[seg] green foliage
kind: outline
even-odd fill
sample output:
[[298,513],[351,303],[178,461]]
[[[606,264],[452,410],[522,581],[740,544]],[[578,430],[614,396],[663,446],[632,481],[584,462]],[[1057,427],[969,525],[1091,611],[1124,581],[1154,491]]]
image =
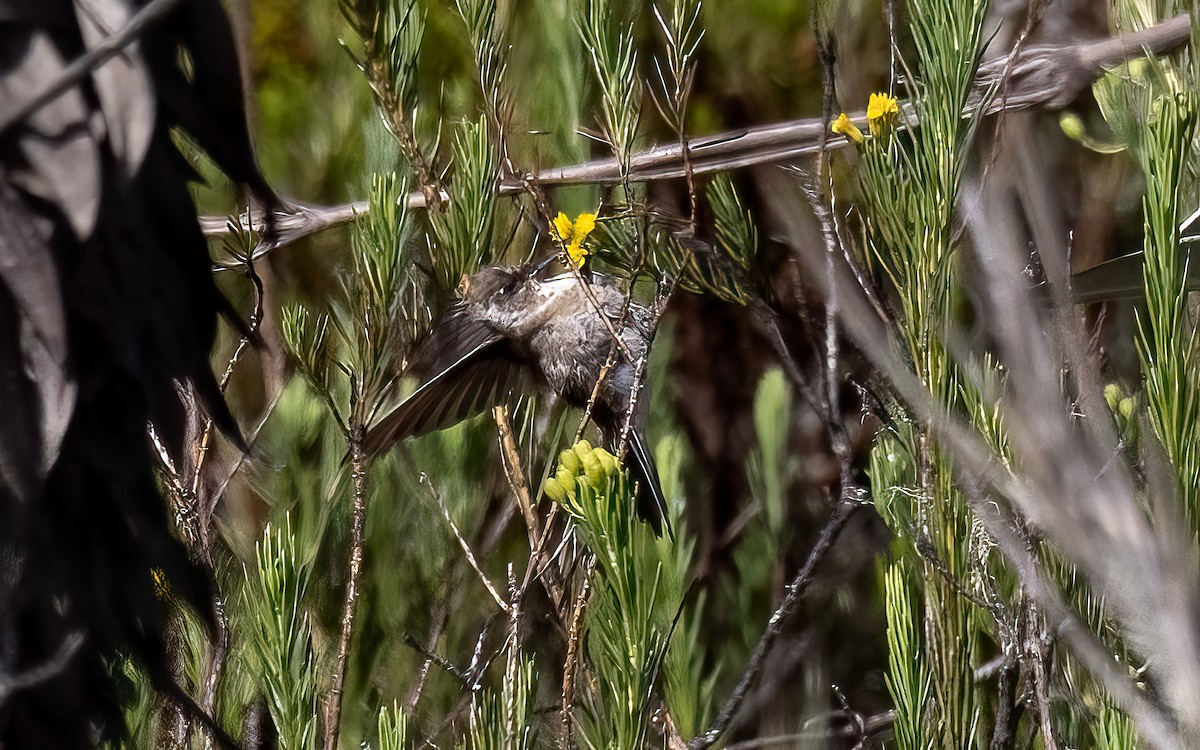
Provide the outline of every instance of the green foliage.
[[390,95],[406,113],[416,107],[418,60],[425,29],[426,13],[416,0],[339,0],[339,6],[354,30],[363,41],[365,62],[360,62],[360,67],[373,69],[367,73],[376,87],[386,86]]
[[589,54],[602,96],[601,118],[603,133],[619,162],[627,168],[637,135],[641,114],[642,82],[638,72],[638,56],[631,22],[623,22],[615,0],[586,0],[584,15],[579,27],[584,44]]
[[125,736],[122,741],[105,743],[105,747],[115,750],[122,748],[152,747],[157,741],[162,718],[160,700],[149,679],[132,658],[120,655],[109,668],[116,678],[116,684],[121,694]]
[[[376,149],[369,207],[348,236],[329,234],[324,242],[348,247],[341,288],[289,288],[295,268],[279,254],[284,299],[304,299],[281,310],[282,337],[308,387],[286,386],[255,448],[271,458],[254,467],[221,531],[246,573],[220,580],[235,613],[233,657],[218,697],[222,724],[239,728],[252,695],[264,697],[285,748],[316,744],[316,705],[338,629],[349,538],[344,457],[348,440],[388,398],[399,397],[401,365],[464,276],[505,256],[506,216],[602,210],[593,259],[647,296],[651,282],[678,275],[681,288],[741,305],[759,303],[759,281],[778,271],[774,222],[756,224],[759,194],[740,195],[730,174],[717,175],[701,190],[687,180],[691,216],[674,217],[682,199],[651,208],[643,185],[546,187],[546,206],[497,196],[505,171],[584,162],[595,154],[579,133],[589,122],[588,97],[597,97],[603,140],[626,168],[641,136],[671,137],[814,113],[820,98],[820,77],[808,29],[861,24],[860,39],[842,40],[838,87],[855,65],[882,71],[890,47],[875,4],[713,0],[499,2],[495,0],[340,0],[339,8],[363,45],[352,52],[369,85],[350,87],[334,64],[264,52],[274,69],[262,87],[267,129],[308,117],[314,144],[300,153],[267,153],[266,164],[294,171],[295,184],[335,183],[333,193],[295,192],[316,201],[365,182],[360,154],[341,174],[326,161],[381,127],[363,116],[372,92],[394,143]],[[809,415],[777,369],[762,377],[742,431],[756,438],[745,467],[753,506],[738,509],[730,528],[706,528],[697,542],[684,529],[684,497],[712,475],[687,456],[693,429],[670,423],[674,382],[661,356],[671,337],[660,333],[648,376],[656,393],[651,427],[679,541],[656,539],[634,515],[630,479],[613,456],[582,443],[552,459],[573,419],[525,401],[511,418],[527,480],[567,508],[575,534],[596,557],[595,577],[586,611],[578,739],[590,748],[638,749],[661,744],[647,727],[659,694],[684,740],[708,729],[716,689],[724,690],[760,636],[803,533],[798,429]],[[544,669],[566,624],[545,613],[555,635],[544,649],[534,616],[498,646],[500,614],[478,578],[520,580],[527,530],[510,528],[510,494],[489,416],[412,441],[372,465],[362,592],[346,687],[343,747],[377,736],[378,747],[532,748],[537,731],[535,660],[542,668],[542,698],[557,693],[558,663]],[[860,257],[870,260],[909,364],[948,414],[965,419],[1015,474],[1003,417],[1004,374],[990,355],[960,366],[949,358],[946,333],[958,302],[955,200],[975,125],[960,116],[978,59],[985,2],[975,0],[912,0],[900,17],[898,48],[917,51],[903,77],[909,102],[858,147],[854,210],[843,215],[862,224]],[[893,701],[895,745],[902,748],[980,747],[989,735],[998,691],[974,671],[1013,642],[978,599],[1018,607],[1026,597],[968,510],[932,428],[890,403],[868,459],[873,502],[894,538],[879,571],[888,653],[867,706]],[[1095,89],[1104,114],[1146,174],[1147,309],[1138,317],[1146,394],[1110,394],[1119,429],[1133,455],[1144,405],[1194,506],[1200,466],[1195,332],[1184,302],[1178,223],[1195,202],[1195,57],[1184,54],[1169,62],[1137,61],[1108,74]],[[1133,724],[1066,648],[1056,648],[1050,722],[1064,747],[1135,747]],[[1047,542],[1035,550],[1071,604],[1122,662],[1133,664],[1102,601]],[[140,674],[121,663],[129,678],[130,746],[155,745],[161,711]],[[343,32],[324,5],[292,20],[269,0],[261,15],[299,46]],[[194,615],[179,615],[177,668],[184,687],[194,691],[207,639]],[[802,685],[778,697],[803,706],[804,691],[832,681],[824,653],[806,654]],[[1118,14],[1125,29],[1150,24],[1171,3],[1122,0]],[[571,545],[552,537],[534,577],[562,565]],[[482,569],[469,570],[441,512],[443,501]],[[514,226],[512,246],[538,250],[536,219]],[[1036,718],[1024,715],[1014,744],[1038,746]],[[641,116],[647,73],[664,124]],[[323,97],[306,114],[296,94],[311,82]],[[421,192],[430,210],[409,215],[408,191]],[[397,151],[409,162],[401,175],[392,172]],[[587,564],[559,572],[577,582]],[[266,133],[265,150],[283,140]]]
[[485,117],[474,122],[464,121],[456,127],[453,148],[454,175],[449,188],[449,207],[443,212],[431,213],[430,218],[437,242],[433,251],[437,283],[444,296],[449,296],[464,275],[469,276],[483,266],[492,264],[497,256],[497,249],[494,243],[499,160],[493,137]]
[[706,196],[713,212],[714,232],[717,246],[744,271],[749,271],[755,258],[758,246],[758,234],[751,215],[734,187],[732,180],[725,172],[714,177],[707,187]]
[[408,186],[394,174],[373,175],[369,212],[358,220],[352,239],[353,270],[346,291],[349,306],[348,315],[337,315],[334,319],[342,338],[347,344],[345,357],[353,378],[352,398],[358,411],[355,421],[364,425],[376,403],[372,400],[386,389],[395,367],[396,353],[406,352],[429,325],[423,277],[412,272],[416,259],[407,209]]
[[405,121],[417,106],[417,86],[418,60],[425,32],[426,12],[417,0],[338,0],[343,14],[363,42],[363,59],[357,62],[375,91],[386,122],[395,134],[396,125]]
[[408,718],[397,702],[393,702],[391,706],[384,706],[379,711],[377,727],[378,739],[378,750],[411,750],[412,743],[409,737]]
[[754,421],[758,444],[749,458],[748,472],[754,497],[763,505],[768,530],[776,536],[783,530],[786,494],[790,478],[795,474],[795,459],[788,447],[789,421],[792,412],[789,386],[782,370],[775,368],[766,373],[759,383],[754,402]]
[[535,736],[533,725],[536,684],[533,662],[510,648],[506,671],[501,689],[497,691],[482,691],[473,697],[469,723],[467,749],[472,750],[533,750]]
[[[1113,133],[1128,146],[1145,176],[1146,190],[1143,198],[1146,310],[1138,319],[1138,350],[1142,363],[1151,422],[1177,474],[1184,500],[1184,508],[1193,536],[1200,536],[1200,418],[1200,360],[1195,329],[1187,304],[1185,256],[1180,247],[1180,224],[1198,197],[1196,179],[1198,120],[1196,89],[1200,79],[1187,53],[1180,61],[1137,59],[1108,72],[1093,88],[1098,103]],[[1143,29],[1172,14],[1172,3],[1158,4],[1137,0],[1113,2],[1113,15],[1123,28]]]
[[655,64],[665,103],[659,103],[659,107],[668,123],[679,137],[683,137],[685,132],[686,104],[692,87],[695,71],[694,61],[701,41],[705,34],[700,18],[702,4],[700,0],[671,0],[669,14],[664,16],[658,2],[652,6],[655,17],[663,34],[666,47],[665,63],[656,59]]
[[706,598],[702,593],[694,603],[684,608],[675,627],[663,666],[663,694],[671,716],[683,737],[698,736],[706,730],[712,717],[714,691],[720,675],[720,669],[705,670],[704,632],[707,625]]
[[901,558],[887,566],[884,579],[887,614],[888,664],[887,683],[896,705],[897,715],[895,726],[897,745],[901,750],[908,750],[937,746],[932,741],[933,734],[927,709],[931,694],[932,677],[926,660],[920,653],[922,640],[920,632],[922,613],[915,608],[920,599],[919,592],[912,584],[911,564]]
[[[792,400],[791,389],[781,370],[773,368],[764,374],[757,385],[753,406],[755,444],[745,464],[753,503],[752,513],[733,552],[735,575],[725,582],[724,592],[735,624],[737,639],[723,651],[728,664],[737,665],[749,657],[761,634],[757,623],[777,604],[779,582],[785,573],[779,557],[793,534],[786,521],[788,509],[788,493],[797,478],[799,463],[789,449],[789,441]],[[814,660],[808,667],[814,673],[821,667]]]
[[283,308],[281,318],[281,330],[284,342],[299,366],[301,373],[311,388],[318,393],[328,392],[330,388],[330,372],[331,360],[328,348],[329,341],[328,337],[329,317],[323,314],[314,317],[307,309],[296,304]]
[[628,474],[613,455],[584,441],[561,453],[556,475],[545,482],[544,492],[566,509],[577,525],[577,533],[596,558],[595,580],[586,615],[586,654],[596,683],[585,691],[586,720],[582,722],[583,743],[594,750],[641,747],[647,739],[649,702],[667,649],[670,633],[669,607],[678,608],[678,602],[664,601],[663,566],[652,530],[635,515],[634,488]]
[[356,231],[352,236],[354,281],[361,291],[351,297],[357,312],[364,316],[377,310],[386,316],[377,324],[379,335],[385,342],[390,328],[401,321],[395,319],[422,307],[420,299],[407,300],[401,295],[404,290],[419,295],[420,288],[411,271],[415,256],[412,251],[407,203],[408,191],[407,184],[394,173],[373,175],[368,213],[356,222]]
[[1117,383],[1110,383],[1105,388],[1104,393],[1106,402],[1113,413],[1123,443],[1133,449],[1138,448],[1139,426],[1138,418],[1141,410],[1138,394],[1125,394]]
[[248,637],[251,648],[247,654],[246,668],[254,675],[279,735],[280,745],[284,750],[304,750],[314,746],[317,729],[317,694],[318,682],[311,621],[302,604],[311,571],[299,558],[290,523],[286,515],[282,528],[267,525],[261,541],[256,546],[256,572],[245,571],[246,584],[242,598],[244,608],[238,621],[242,633]]
[[1096,723],[1095,736],[1095,744],[1096,750],[1137,750],[1140,744],[1131,719],[1125,714],[1111,707],[1105,707]]
[[759,294],[750,280],[758,250],[758,232],[751,215],[728,174],[722,173],[712,178],[704,193],[713,214],[714,247],[702,247],[688,244],[666,227],[654,224],[651,239],[654,267],[667,274],[678,276],[680,287],[694,293],[711,295],[728,302],[746,305]]
[[[281,325],[283,340],[307,384],[323,399],[348,438],[353,427],[366,427],[390,386],[400,361],[430,322],[424,279],[413,271],[416,261],[407,206],[407,187],[394,173],[373,176],[369,212],[358,220],[352,240],[352,272],[344,281],[344,302],[334,302],[332,312],[314,315],[300,304],[283,307]],[[343,408],[338,402],[343,388],[348,386],[349,404]],[[339,373],[346,377],[344,382],[335,377]]]
[[1139,351],[1144,365],[1152,422],[1178,474],[1185,500],[1184,507],[1194,534],[1200,532],[1200,369],[1195,328],[1190,320],[1185,289],[1185,266],[1179,247],[1179,226],[1184,214],[1182,189],[1197,122],[1196,95],[1181,93],[1155,101],[1144,148],[1135,148],[1148,181],[1144,200],[1147,316],[1140,323]]
[[[867,242],[874,260],[895,293],[900,311],[898,324],[913,368],[930,393],[951,414],[961,406],[963,392],[955,364],[947,354],[943,338],[949,325],[955,284],[952,213],[970,133],[961,116],[974,76],[986,3],[945,0],[914,0],[910,7],[912,39],[918,55],[917,76],[907,79],[913,110],[921,126],[901,134],[894,116],[868,111],[872,136],[860,144],[860,191],[866,207]],[[896,545],[899,554],[917,558],[891,568],[885,581],[889,637],[889,688],[896,703],[901,748],[969,746],[980,728],[988,690],[973,679],[980,642],[995,625],[978,612],[945,577],[962,582],[976,577],[973,525],[961,494],[954,486],[948,461],[933,445],[926,425],[904,425],[914,436],[892,434],[878,441],[872,454],[873,488],[877,509],[906,542]],[[904,574],[913,578],[907,585],[898,580]],[[912,624],[921,616],[923,627]]]
[[503,123],[506,119],[504,76],[508,64],[507,57],[508,47],[502,21],[498,15],[496,0],[455,0],[455,5],[466,26],[473,50],[480,88],[485,98],[487,110],[495,124]]
[[662,694],[677,729],[685,737],[700,735],[707,727],[713,707],[713,693],[720,673],[718,669],[706,669],[706,656],[703,636],[710,622],[705,593],[701,593],[690,602],[686,602],[694,563],[695,540],[688,535],[683,513],[685,509],[683,489],[678,480],[685,475],[687,458],[685,443],[676,433],[658,442],[656,454],[664,495],[667,500],[670,526],[676,530],[676,539],[663,538],[657,539],[657,553],[663,564],[660,606],[670,607],[673,602],[685,602],[678,612],[660,611],[661,618],[675,618],[666,656],[662,666]]

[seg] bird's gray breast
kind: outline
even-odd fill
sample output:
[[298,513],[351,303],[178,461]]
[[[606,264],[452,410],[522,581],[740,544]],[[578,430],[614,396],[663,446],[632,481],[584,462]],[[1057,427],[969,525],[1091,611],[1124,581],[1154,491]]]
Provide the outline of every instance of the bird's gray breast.
[[[535,297],[533,309],[538,311],[531,323],[530,347],[550,387],[569,401],[581,406],[589,400],[612,347],[612,332],[619,325],[625,299],[616,285],[606,281],[591,284],[592,300],[588,296],[581,283],[571,276],[541,282],[530,290]],[[649,338],[645,329],[646,310],[640,306],[631,305],[620,335],[634,361],[630,362],[618,348],[614,367],[607,377],[599,395],[600,401],[616,411],[623,411],[634,382],[636,360],[645,355]]]
[[[577,406],[587,403],[608,357],[612,344],[612,331],[617,329],[625,304],[624,296],[612,281],[599,275],[589,288],[591,297],[574,275],[564,275],[544,281],[532,281],[489,299],[479,313],[537,366],[552,390]],[[634,381],[634,364],[647,352],[649,312],[643,307],[631,304],[620,335],[632,359],[632,363],[618,347],[616,361],[601,390],[600,401],[615,410],[621,410]]]

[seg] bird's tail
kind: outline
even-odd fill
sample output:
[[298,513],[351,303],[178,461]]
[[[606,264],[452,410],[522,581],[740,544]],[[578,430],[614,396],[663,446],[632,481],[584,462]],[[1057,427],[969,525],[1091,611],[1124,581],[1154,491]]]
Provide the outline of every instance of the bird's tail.
[[629,432],[629,454],[632,459],[629,467],[634,478],[638,482],[637,509],[639,516],[648,522],[658,536],[662,536],[664,530],[671,540],[675,538],[671,525],[667,506],[659,480],[657,466],[652,453],[646,444],[644,435],[640,430],[634,429]]

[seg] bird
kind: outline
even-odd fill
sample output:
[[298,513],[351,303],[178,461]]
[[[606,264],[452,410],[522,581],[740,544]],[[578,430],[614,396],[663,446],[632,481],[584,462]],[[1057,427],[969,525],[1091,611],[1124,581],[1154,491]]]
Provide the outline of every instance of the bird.
[[[377,455],[399,441],[451,426],[520,395],[546,391],[574,407],[585,407],[596,393],[591,413],[606,448],[616,454],[628,420],[628,467],[637,485],[637,511],[659,536],[665,531],[672,536],[656,464],[647,440],[648,393],[635,398],[639,364],[648,353],[653,331],[653,311],[632,301],[623,317],[626,299],[613,277],[597,272],[570,272],[547,278],[540,278],[551,259],[515,267],[487,266],[460,284],[458,297],[414,351],[409,368],[420,381],[413,393],[368,430],[362,446],[367,455]],[[596,388],[612,348],[614,333],[620,336],[613,365]]]

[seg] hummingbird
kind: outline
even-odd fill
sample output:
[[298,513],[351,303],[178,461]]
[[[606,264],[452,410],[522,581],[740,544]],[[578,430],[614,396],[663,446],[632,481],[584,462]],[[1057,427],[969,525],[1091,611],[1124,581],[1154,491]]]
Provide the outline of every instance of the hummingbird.
[[[653,314],[647,307],[631,302],[622,322],[626,299],[612,277],[589,271],[589,284],[575,273],[539,278],[553,256],[542,263],[515,267],[487,266],[465,280],[459,291],[460,298],[450,307],[414,352],[410,367],[420,381],[414,393],[369,429],[363,444],[367,455],[377,454],[398,441],[448,427],[525,393],[547,392],[573,406],[584,408],[596,393],[591,414],[607,449],[617,454],[623,431],[628,421],[628,466],[637,485],[637,510],[659,536],[670,530],[657,468],[645,435],[649,399],[635,396],[638,363],[647,355],[652,337]],[[613,346],[614,334],[620,337],[612,367],[596,387]]]

